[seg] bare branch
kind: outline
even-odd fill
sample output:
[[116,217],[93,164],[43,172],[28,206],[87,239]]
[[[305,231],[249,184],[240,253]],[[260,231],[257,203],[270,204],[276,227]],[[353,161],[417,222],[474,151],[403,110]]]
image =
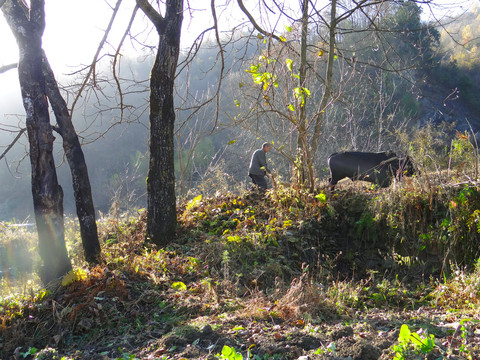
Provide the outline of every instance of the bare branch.
[[18,67],[18,63],[12,63],[14,64],[5,65],[0,67],[0,74],[8,71],[9,70],[13,69]]
[[184,60],[178,64],[179,71],[177,72],[177,76],[179,75],[178,74],[182,73],[185,68],[190,65],[199,51],[204,38],[205,34],[211,30],[214,30],[214,27],[211,27],[204,30],[200,33],[192,44]]
[[238,4],[242,11],[243,11],[257,31],[258,31],[262,34],[268,37],[273,38],[279,41],[282,41],[279,37],[272,33],[268,32],[260,27],[255,20],[248,10],[246,8],[243,2],[243,0],[237,0]]
[[123,121],[124,111],[123,93],[120,82],[117,75],[116,70],[117,61],[120,55],[120,50],[122,46],[124,41],[128,34],[130,30],[136,15],[136,13],[139,7],[136,5],[133,11],[128,25],[117,48],[112,66],[113,77],[116,83],[119,92],[120,104],[120,121]]
[[216,92],[214,96],[216,99],[216,108],[214,126],[212,130],[213,132],[216,127],[218,122],[219,110],[220,106],[219,101],[220,98],[219,93],[221,88],[223,77],[224,70],[225,66],[224,51],[223,47],[221,43],[218,28],[218,24],[215,6],[215,0],[211,0],[211,8],[214,21],[215,36],[217,44],[219,48],[219,52],[221,59],[221,67],[220,72],[219,81]]
[[13,141],[9,144],[5,150],[0,156],[0,160],[2,160],[5,156],[11,149],[14,145],[20,138],[26,130],[26,128],[22,128],[17,135]]
[[159,33],[161,32],[161,27],[165,25],[165,20],[151,5],[148,1],[149,0],[137,0],[137,6],[140,7],[145,14],[150,20],[154,25]]
[[[432,8],[430,3],[428,3],[428,6],[431,14],[434,19],[436,24],[440,24],[439,25],[447,36],[457,45],[463,48],[465,48],[466,44],[462,44],[458,41],[455,38],[448,29],[447,29],[445,24],[436,16],[434,11]],[[467,11],[463,12],[466,13]]]
[[117,2],[107,28],[94,56],[94,57],[89,70],[82,84],[80,89],[77,94],[73,102],[70,111],[71,116],[77,103],[80,98],[84,89],[93,73],[93,81],[95,84],[95,67],[98,60],[99,55],[106,41],[113,24],[115,18],[118,12],[122,0],[117,0]]

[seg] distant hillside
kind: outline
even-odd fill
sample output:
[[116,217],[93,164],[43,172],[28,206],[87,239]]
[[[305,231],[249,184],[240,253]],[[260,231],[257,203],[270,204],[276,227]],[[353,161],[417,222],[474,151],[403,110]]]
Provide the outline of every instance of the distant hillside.
[[480,130],[480,113],[473,104],[463,97],[463,93],[458,87],[454,87],[443,82],[432,74],[426,78],[420,89],[420,96],[418,101],[420,105],[419,118],[419,123],[421,126],[431,122],[437,124],[444,122],[455,124],[455,128],[462,132],[466,131],[470,132],[472,129],[477,134]]
[[451,123],[458,122],[456,126],[460,131],[469,131],[471,126],[476,133],[480,131],[480,82],[480,13],[478,8],[464,14],[459,19],[446,25],[441,34],[437,63],[426,73],[419,74],[424,79],[421,89],[422,97],[420,101],[422,108],[421,115],[421,123],[432,121],[437,123],[443,121]]

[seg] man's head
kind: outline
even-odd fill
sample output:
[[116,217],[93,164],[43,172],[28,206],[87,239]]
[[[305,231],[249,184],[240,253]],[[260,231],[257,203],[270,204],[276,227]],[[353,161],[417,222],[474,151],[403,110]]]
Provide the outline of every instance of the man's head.
[[265,142],[264,144],[263,142],[262,149],[266,152],[270,151],[271,147],[271,144],[267,142]]

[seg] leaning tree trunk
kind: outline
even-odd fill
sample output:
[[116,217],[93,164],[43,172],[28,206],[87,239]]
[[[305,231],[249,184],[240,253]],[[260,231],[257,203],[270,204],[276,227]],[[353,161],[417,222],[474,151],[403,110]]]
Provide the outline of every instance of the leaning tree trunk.
[[63,275],[72,269],[67,253],[64,237],[63,206],[63,191],[58,183],[53,155],[53,146],[54,138],[50,122],[44,78],[42,72],[42,63],[43,55],[41,41],[45,25],[44,0],[31,0],[31,6],[30,11],[17,0],[8,0],[2,8],[9,25],[16,38],[20,51],[20,57],[18,66],[19,78],[24,107],[26,112],[26,125],[30,147],[30,155],[32,175],[32,191],[35,217],[39,240],[39,251],[43,264],[40,275],[43,282],[46,283]]
[[76,207],[85,259],[88,263],[94,263],[99,261],[101,250],[99,242],[90,182],[85,158],[66,103],[60,92],[52,70],[44,53],[43,56],[43,72],[46,84],[46,93],[51,104],[55,115],[58,126],[58,132],[62,136],[64,151],[71,171],[73,188]]
[[174,129],[175,115],[173,91],[180,44],[180,36],[183,17],[183,0],[166,0],[165,18],[161,16],[146,0],[137,0],[137,4],[153,23],[159,35],[159,42],[155,61],[151,71],[150,85],[150,158],[147,185],[148,210],[147,221],[146,239],[160,246],[164,246],[174,238],[177,223],[176,212],[175,180],[174,167]]

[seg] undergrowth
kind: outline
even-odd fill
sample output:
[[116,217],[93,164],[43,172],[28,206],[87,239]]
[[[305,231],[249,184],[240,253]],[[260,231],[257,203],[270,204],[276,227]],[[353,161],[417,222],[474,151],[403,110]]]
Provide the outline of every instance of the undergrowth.
[[[313,193],[301,188],[280,186],[264,194],[248,193],[241,195],[225,193],[206,198],[198,196],[178,208],[178,238],[162,250],[144,243],[146,213],[142,211],[127,220],[103,219],[99,224],[103,256],[103,264],[89,269],[82,260],[78,234],[73,224],[66,237],[75,271],[42,290],[23,291],[20,297],[3,297],[0,304],[1,358],[10,358],[17,348],[20,357],[33,358],[40,353],[32,350],[52,348],[67,358],[84,359],[98,355],[111,358],[149,358],[172,359],[181,353],[184,358],[216,357],[225,345],[255,359],[279,358],[277,350],[269,350],[255,338],[263,335],[278,345],[294,341],[296,333],[324,337],[308,354],[321,358],[335,352],[341,354],[341,338],[324,343],[329,336],[320,334],[320,326],[351,321],[355,332],[367,324],[361,314],[370,314],[380,310],[392,314],[392,330],[401,328],[398,312],[417,312],[423,309],[456,309],[462,314],[477,317],[480,294],[479,238],[480,228],[480,190],[476,182],[452,180],[441,172],[408,179],[385,190],[357,185],[343,184],[332,194],[322,185]],[[384,350],[391,355],[406,353],[413,340],[405,340],[394,350]],[[477,350],[465,341],[461,345],[471,353]],[[458,352],[460,348],[452,340],[447,348]],[[184,347],[178,338],[186,339],[189,345]],[[3,230],[3,239],[14,239]],[[283,358],[299,358],[293,353]]]

